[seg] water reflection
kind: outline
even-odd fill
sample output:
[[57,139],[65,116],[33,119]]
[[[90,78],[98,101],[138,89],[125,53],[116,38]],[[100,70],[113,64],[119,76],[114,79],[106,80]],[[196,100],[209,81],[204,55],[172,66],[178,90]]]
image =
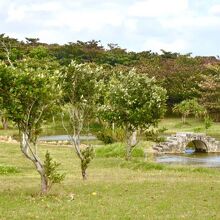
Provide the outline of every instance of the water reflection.
[[173,164],[194,165],[197,165],[207,167],[220,167],[220,153],[197,153],[193,152],[193,149],[188,149],[186,153],[184,154],[168,154],[156,156],[156,162],[160,163]]

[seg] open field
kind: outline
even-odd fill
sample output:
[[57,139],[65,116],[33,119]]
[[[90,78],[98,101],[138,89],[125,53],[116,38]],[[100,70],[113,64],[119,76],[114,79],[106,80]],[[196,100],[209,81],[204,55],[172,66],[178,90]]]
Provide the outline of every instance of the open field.
[[48,150],[57,161],[62,163],[60,170],[66,173],[66,177],[64,181],[61,185],[55,185],[51,192],[47,196],[43,197],[38,194],[40,187],[40,182],[39,177],[31,163],[25,159],[21,153],[18,145],[14,144],[6,144],[0,143],[1,152],[0,165],[16,167],[18,172],[5,175],[0,172],[0,219],[90,219],[162,219],[220,219],[220,170],[216,169],[185,167],[173,167],[162,165],[153,165],[153,163],[134,162],[124,162],[122,158],[110,158],[96,157],[93,161],[89,169],[89,179],[84,182],[81,180],[79,164],[77,159],[71,148],[66,147],[48,146],[40,146],[42,156]]

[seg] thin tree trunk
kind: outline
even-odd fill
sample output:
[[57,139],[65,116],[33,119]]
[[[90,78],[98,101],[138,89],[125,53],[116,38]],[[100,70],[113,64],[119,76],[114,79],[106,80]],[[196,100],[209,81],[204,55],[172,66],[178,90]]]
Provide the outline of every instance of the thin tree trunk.
[[186,117],[184,113],[182,116],[182,123],[185,124],[186,122]]
[[42,163],[35,153],[34,153],[30,147],[29,139],[28,138],[27,134],[23,133],[22,132],[21,149],[22,153],[24,154],[26,158],[32,161],[35,166],[38,173],[40,174],[41,178],[41,190],[42,194],[46,194],[48,191],[48,181],[46,176],[44,167]]
[[114,133],[115,129],[115,123],[113,121],[112,126],[112,130]]
[[48,191],[48,189],[49,187],[47,178],[43,170],[41,173],[38,171],[40,173],[41,177],[41,190],[42,194],[46,194]]
[[1,118],[3,129],[6,130],[8,129],[8,121],[6,117],[3,117]]
[[55,126],[56,122],[55,121],[55,117],[53,115],[52,120],[53,126]]
[[36,168],[38,173],[40,174],[41,178],[41,190],[42,194],[46,194],[48,191],[49,186],[48,185],[48,180],[45,174],[45,170],[43,165],[42,164],[39,160],[36,160],[31,162],[35,163],[34,164]]
[[126,160],[131,160],[131,154],[134,147],[136,146],[137,142],[137,131],[133,131],[131,132],[127,132],[127,139],[126,154]]

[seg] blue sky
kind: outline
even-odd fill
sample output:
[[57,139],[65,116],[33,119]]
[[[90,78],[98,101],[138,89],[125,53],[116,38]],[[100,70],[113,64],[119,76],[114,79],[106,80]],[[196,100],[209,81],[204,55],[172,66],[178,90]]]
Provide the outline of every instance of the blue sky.
[[195,55],[213,56],[220,55],[220,0],[110,0],[18,0],[0,0],[0,33],[5,33],[10,36],[22,40],[26,37],[38,37],[42,42],[63,44],[69,42],[74,42],[78,40],[86,41],[94,39],[100,40],[105,47],[109,43],[117,43],[123,48],[130,50],[137,51],[150,50],[158,52],[162,49],[175,52],[186,53],[191,52]]

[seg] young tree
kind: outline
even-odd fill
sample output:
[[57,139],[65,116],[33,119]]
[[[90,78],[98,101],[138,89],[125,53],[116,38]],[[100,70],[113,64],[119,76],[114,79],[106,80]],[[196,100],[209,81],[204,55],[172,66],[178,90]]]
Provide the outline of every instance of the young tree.
[[178,104],[176,104],[173,108],[173,112],[180,113],[182,116],[182,123],[186,123],[186,117],[190,115],[194,115],[196,117],[204,116],[206,113],[206,109],[201,105],[200,105],[196,99],[192,99],[188,100],[185,100]]
[[93,157],[93,150],[92,146],[86,146],[82,147],[80,143],[80,137],[81,133],[85,126],[94,115],[97,93],[97,88],[98,80],[102,71],[101,67],[92,66],[91,64],[76,64],[76,62],[72,62],[66,69],[65,73],[62,78],[63,80],[64,100],[66,104],[64,107],[64,113],[66,113],[68,117],[69,127],[65,126],[65,122],[63,125],[66,131],[70,138],[76,152],[76,153],[80,160],[81,164],[81,170],[83,179],[85,180],[87,176],[86,170],[89,164]]
[[151,126],[156,126],[159,119],[161,118],[165,111],[166,91],[162,88],[156,85],[156,81],[147,77],[146,75],[141,75],[137,74],[133,68],[130,72],[120,72],[115,74],[111,79],[108,84],[103,84],[103,88],[101,88],[100,94],[102,93],[103,98],[99,108],[99,113],[102,118],[110,123],[114,123],[119,126],[121,126],[125,129],[126,137],[126,159],[129,160],[131,159],[131,153],[133,149],[136,145],[137,141],[136,137],[138,129],[147,129]]
[[207,130],[212,126],[213,122],[212,118],[208,115],[205,115],[204,120],[204,126],[206,130],[206,134],[207,132]]
[[8,116],[18,127],[20,135],[20,144],[21,150],[25,157],[31,161],[32,161],[41,177],[41,187],[42,193],[46,193],[48,189],[48,178],[45,172],[45,168],[43,163],[40,159],[37,150],[36,141],[41,129],[41,125],[48,117],[56,104],[60,94],[60,89],[58,83],[58,72],[55,68],[56,66],[51,60],[47,62],[44,59],[43,63],[35,59],[28,58],[14,64],[13,67],[2,64],[0,66],[0,95],[4,109],[6,109]]

